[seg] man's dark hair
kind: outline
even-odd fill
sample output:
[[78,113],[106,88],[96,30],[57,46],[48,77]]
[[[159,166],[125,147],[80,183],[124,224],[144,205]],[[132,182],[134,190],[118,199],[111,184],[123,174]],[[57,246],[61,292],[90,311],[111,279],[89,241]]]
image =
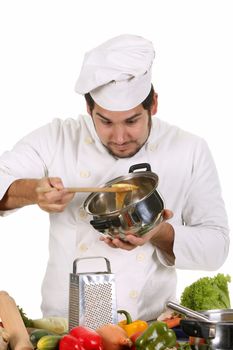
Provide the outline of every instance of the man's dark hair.
[[[153,103],[154,89],[153,85],[151,85],[151,89],[150,92],[146,98],[142,103],[144,109],[150,111],[151,108]],[[86,93],[84,96],[89,107],[91,112],[91,114],[94,108],[95,102],[91,96],[90,93]]]

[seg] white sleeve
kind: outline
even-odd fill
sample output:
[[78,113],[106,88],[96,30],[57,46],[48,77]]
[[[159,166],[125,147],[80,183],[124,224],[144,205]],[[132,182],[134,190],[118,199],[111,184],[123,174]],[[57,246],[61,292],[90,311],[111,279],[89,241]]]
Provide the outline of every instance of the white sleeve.
[[53,154],[53,147],[52,143],[54,131],[52,131],[51,123],[36,130],[25,137],[16,144],[11,151],[4,152],[0,159],[0,199],[2,198],[9,187],[15,180],[27,178],[40,178],[47,175],[47,168]]
[[229,246],[229,234],[227,218],[216,168],[211,154],[205,141],[201,140],[194,154],[193,167],[185,198],[183,205],[182,214],[183,225],[177,224],[176,222],[172,223],[175,231],[174,252],[176,257],[175,266],[182,269],[211,270],[216,270],[223,264],[227,257]]

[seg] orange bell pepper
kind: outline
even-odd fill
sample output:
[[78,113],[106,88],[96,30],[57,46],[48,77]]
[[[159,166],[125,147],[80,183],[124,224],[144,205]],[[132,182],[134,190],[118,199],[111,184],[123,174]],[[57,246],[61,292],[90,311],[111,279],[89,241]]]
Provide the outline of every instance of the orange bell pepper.
[[148,324],[147,322],[142,320],[138,320],[132,321],[131,315],[126,311],[124,310],[118,310],[117,312],[120,314],[124,314],[126,318],[126,320],[121,321],[117,324],[125,330],[128,336],[129,337],[130,337],[137,332],[143,331],[148,328]]

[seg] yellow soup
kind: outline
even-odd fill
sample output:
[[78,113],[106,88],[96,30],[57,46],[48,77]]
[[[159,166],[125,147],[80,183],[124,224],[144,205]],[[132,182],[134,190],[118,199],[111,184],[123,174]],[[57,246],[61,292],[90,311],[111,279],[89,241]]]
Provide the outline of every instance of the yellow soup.
[[135,190],[139,188],[138,186],[131,184],[123,183],[119,183],[117,184],[113,184],[112,187],[122,188],[120,192],[116,192],[115,198],[116,202],[116,209],[118,210],[122,209],[124,205],[124,201],[126,196],[129,191],[131,191]]

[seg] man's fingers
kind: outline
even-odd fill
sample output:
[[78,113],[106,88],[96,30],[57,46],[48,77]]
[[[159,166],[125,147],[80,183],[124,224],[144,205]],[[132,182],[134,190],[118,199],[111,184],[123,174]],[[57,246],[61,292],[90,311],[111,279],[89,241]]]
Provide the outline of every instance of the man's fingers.
[[66,206],[64,203],[64,205],[58,204],[51,204],[47,205],[49,204],[43,205],[44,204],[39,204],[39,207],[43,210],[50,213],[59,213],[63,211],[64,211],[64,210]]
[[70,193],[65,190],[59,190],[53,189],[55,190],[46,193],[42,193],[38,195],[38,197],[40,202],[54,203],[67,203],[72,200],[75,194],[76,193]]
[[99,239],[104,242],[109,246],[113,248],[118,248],[112,243],[112,239],[107,237],[102,236],[101,235]]
[[136,248],[136,246],[132,244],[128,241],[124,241],[120,239],[116,238],[112,240],[112,243],[118,248],[124,249],[125,250],[129,250],[129,251],[135,248]]
[[61,179],[57,177],[51,177],[53,178],[48,178],[49,182],[51,186],[56,188],[56,189],[60,190],[64,188],[64,186]]
[[130,234],[128,235],[127,236],[127,243],[131,245],[132,246],[136,247],[137,246],[143,246],[141,245],[145,244],[145,239],[141,238],[131,234]]
[[167,220],[173,217],[173,212],[172,211],[168,209],[164,209],[163,214],[163,215],[164,220]]
[[38,187],[41,188],[47,188],[52,190],[53,189],[62,190],[64,187],[62,180],[58,177],[44,177],[43,179],[42,177],[38,183]]

